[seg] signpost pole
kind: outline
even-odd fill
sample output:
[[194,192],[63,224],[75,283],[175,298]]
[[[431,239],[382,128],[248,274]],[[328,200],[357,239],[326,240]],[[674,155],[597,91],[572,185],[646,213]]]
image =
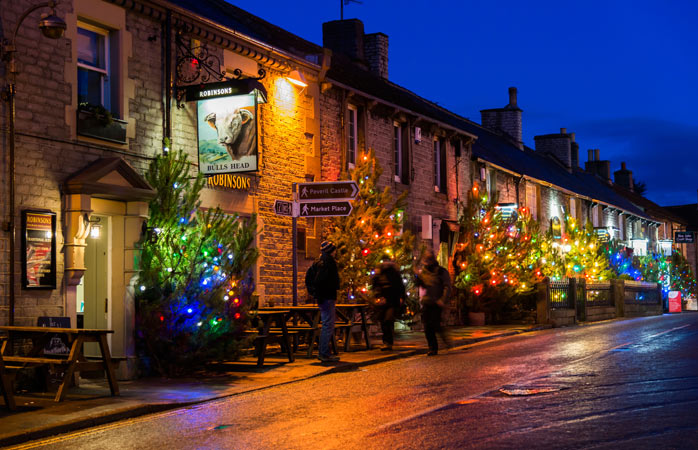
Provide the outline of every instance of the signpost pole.
[[[292,285],[292,302],[293,306],[297,306],[298,302],[297,285],[297,273],[298,269],[297,264],[297,219],[294,213],[292,215],[292,278],[293,276]],[[292,199],[294,202],[297,201],[297,183],[294,182],[292,185]]]

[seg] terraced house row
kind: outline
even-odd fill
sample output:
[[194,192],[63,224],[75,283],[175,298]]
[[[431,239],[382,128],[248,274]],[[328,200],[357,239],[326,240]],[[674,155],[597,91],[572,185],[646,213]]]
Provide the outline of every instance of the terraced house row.
[[388,72],[389,38],[381,32],[366,33],[361,21],[354,19],[324,23],[322,47],[290,33],[221,0],[61,0],[53,13],[65,22],[65,33],[56,39],[44,36],[35,25],[52,5],[31,10],[34,0],[19,0],[3,4],[1,34],[8,42],[3,49],[3,176],[0,193],[4,228],[0,240],[0,322],[34,326],[39,316],[69,317],[72,325],[116,330],[110,341],[113,355],[127,358],[120,377],[132,376],[135,368],[133,279],[138,270],[138,243],[154,191],[142,176],[154,156],[170,149],[184,150],[210,179],[201,198],[203,208],[218,206],[231,213],[257,217],[259,233],[255,244],[261,253],[253,274],[260,303],[289,303],[293,295],[292,252],[297,252],[300,275],[317,254],[324,229],[322,219],[299,218],[295,249],[290,217],[274,214],[275,200],[291,200],[293,183],[335,180],[371,148],[385,170],[379,186],[390,186],[396,195],[407,191],[406,226],[416,233],[418,242],[433,247],[444,262],[452,254],[460,205],[474,186],[498,197],[502,204],[527,206],[546,228],[567,214],[586,221],[640,253],[676,248],[671,236],[687,223],[633,192],[632,174],[624,164],[611,176],[611,163],[600,159],[599,150],[590,150],[583,169],[576,134],[565,129],[535,138],[535,149],[522,142],[523,112],[518,103],[516,88],[509,88],[507,106],[482,110],[481,124],[465,119],[390,81]]

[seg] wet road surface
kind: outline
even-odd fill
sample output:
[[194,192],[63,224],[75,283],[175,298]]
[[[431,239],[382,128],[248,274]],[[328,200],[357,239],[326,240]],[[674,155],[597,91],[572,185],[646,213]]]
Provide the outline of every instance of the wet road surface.
[[186,408],[125,421],[23,445],[18,448],[95,449],[181,449],[202,448],[260,449],[513,448],[698,448],[698,314],[691,313],[610,322],[588,326],[554,329],[505,338],[451,351],[434,357],[420,356],[380,364],[352,372],[328,375]]

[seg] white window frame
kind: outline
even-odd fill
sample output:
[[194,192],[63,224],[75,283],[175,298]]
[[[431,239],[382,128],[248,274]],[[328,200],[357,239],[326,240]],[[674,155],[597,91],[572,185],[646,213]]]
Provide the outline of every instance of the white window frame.
[[434,138],[433,150],[434,166],[433,165],[434,173],[434,188],[435,192],[440,192],[441,180],[441,143],[438,138]]
[[102,75],[101,80],[101,91],[100,96],[101,100],[101,104],[106,109],[112,112],[113,102],[111,92],[108,92],[109,95],[107,104],[105,104],[105,82],[112,83],[111,70],[110,63],[111,59],[110,50],[110,33],[108,29],[98,27],[78,20],[78,29],[83,29],[97,34],[103,36],[104,54],[104,68],[98,67],[83,63],[77,62],[77,68],[99,73]]
[[349,169],[353,169],[356,163],[358,148],[358,108],[353,105],[347,105],[347,165]]
[[393,124],[393,136],[394,158],[395,167],[394,180],[396,182],[402,182],[403,168],[403,137],[402,139],[403,129],[401,122],[394,121]]

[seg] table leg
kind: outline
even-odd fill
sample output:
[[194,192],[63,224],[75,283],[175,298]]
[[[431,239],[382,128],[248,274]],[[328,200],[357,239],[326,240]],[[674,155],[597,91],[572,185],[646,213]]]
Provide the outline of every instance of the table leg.
[[107,337],[105,334],[101,334],[99,338],[99,344],[100,350],[102,354],[102,359],[110,387],[111,392],[112,396],[116,396],[120,395],[119,390],[118,383],[115,374],[111,359],[110,351],[108,346]]
[[291,342],[289,338],[285,317],[281,317],[279,321],[281,326],[283,343],[285,347],[288,357],[290,363],[294,362],[294,357],[293,352],[291,346]]
[[259,338],[258,357],[257,366],[262,368],[264,361],[266,350],[266,346],[267,342],[266,342],[269,330],[271,321],[271,316],[264,318],[263,322],[262,331]]
[[72,343],[71,350],[68,359],[68,364],[62,381],[58,389],[55,399],[56,403],[62,401],[65,396],[68,382],[72,378],[78,359],[82,352],[82,347],[85,339],[82,336],[78,335]]
[[[319,309],[316,313],[312,323],[312,332],[310,340],[308,344],[308,349],[307,356],[312,357],[313,348],[315,344],[315,339],[319,339],[320,329],[319,331],[320,321],[320,314]],[[319,347],[319,341],[318,344]]]
[[360,308],[361,322],[362,329],[364,336],[366,344],[366,349],[370,351],[370,344],[368,330],[366,322],[366,320],[364,308]]
[[[5,404],[10,411],[14,411],[16,408],[13,389],[14,374],[9,373],[5,367],[2,358],[2,354],[0,354],[0,387],[3,392],[3,396]],[[3,348],[4,346],[6,342],[3,342]]]

